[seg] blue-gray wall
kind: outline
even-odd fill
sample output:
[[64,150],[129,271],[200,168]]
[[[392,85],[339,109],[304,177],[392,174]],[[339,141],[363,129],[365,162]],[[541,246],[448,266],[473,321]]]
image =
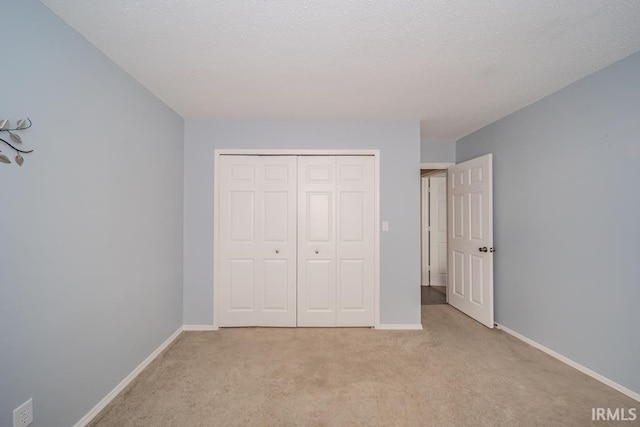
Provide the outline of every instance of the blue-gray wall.
[[640,277],[639,273],[640,211],[640,54],[635,54],[458,141],[457,160],[462,161],[493,152],[494,166],[495,293],[496,321],[593,370],[636,392],[640,392]]
[[439,163],[444,162],[451,163],[455,163],[456,157],[456,140],[421,140],[420,158],[422,163]]
[[282,149],[381,149],[381,220],[390,220],[390,232],[381,232],[381,322],[392,324],[420,324],[420,299],[419,172],[420,154],[419,123],[415,121],[393,122],[335,122],[327,121],[305,122],[257,121],[197,121],[187,120],[185,124],[185,168],[184,291],[184,324],[212,325],[213,313],[213,224],[214,150],[223,148]]
[[[71,427],[182,324],[182,256],[183,120],[36,0],[3,0],[0,33],[4,53],[0,75],[0,117],[14,120],[29,115],[34,126],[22,133],[25,146],[36,150],[25,158],[24,166],[0,164],[0,387],[0,426],[11,426],[12,410],[30,397],[34,398],[35,426]],[[13,158],[12,150],[2,144],[0,151]]]

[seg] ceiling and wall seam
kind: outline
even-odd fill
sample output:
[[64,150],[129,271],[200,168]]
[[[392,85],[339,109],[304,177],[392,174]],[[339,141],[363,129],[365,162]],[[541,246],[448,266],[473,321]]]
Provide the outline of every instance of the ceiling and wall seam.
[[203,0],[180,2],[165,0],[40,0],[164,102],[187,119],[304,120],[421,120],[421,139],[459,139],[633,53],[640,51],[640,2],[633,0],[610,2],[591,0],[558,2],[554,0],[507,0],[488,2],[431,0],[398,2],[329,0],[214,2]]

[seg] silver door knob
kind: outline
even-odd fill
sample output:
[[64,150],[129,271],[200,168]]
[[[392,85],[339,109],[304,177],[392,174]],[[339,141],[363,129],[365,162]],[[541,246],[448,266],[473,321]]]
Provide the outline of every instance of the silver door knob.
[[320,252],[317,250],[314,251],[316,255],[317,254]]
[[484,247],[479,248],[479,251],[482,252],[488,252],[488,248],[486,246]]
[[276,254],[279,254],[280,252],[277,248],[275,251]]

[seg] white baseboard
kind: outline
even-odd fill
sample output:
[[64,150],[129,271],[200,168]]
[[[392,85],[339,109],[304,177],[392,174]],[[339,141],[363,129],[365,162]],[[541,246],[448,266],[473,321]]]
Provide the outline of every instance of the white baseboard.
[[423,328],[421,324],[380,324],[375,327],[375,329],[382,330],[423,330]]
[[218,327],[211,325],[186,325],[186,323],[183,327],[183,331],[214,331],[218,330]]
[[129,384],[165,349],[179,336],[184,327],[180,327],[143,361],[112,390],[95,406],[83,417],[76,423],[74,427],[84,427],[96,416]]
[[570,359],[534,341],[500,324],[496,324],[496,327],[501,330],[544,352],[551,356],[589,376],[618,391],[635,400],[640,402],[640,393],[635,392],[625,387]]

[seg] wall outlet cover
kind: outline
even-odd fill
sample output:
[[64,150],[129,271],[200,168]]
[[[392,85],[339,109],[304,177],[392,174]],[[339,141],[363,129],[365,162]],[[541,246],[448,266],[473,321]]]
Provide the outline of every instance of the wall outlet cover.
[[30,399],[21,405],[17,408],[13,410],[13,427],[25,427],[31,425],[33,422],[33,402],[31,397]]

